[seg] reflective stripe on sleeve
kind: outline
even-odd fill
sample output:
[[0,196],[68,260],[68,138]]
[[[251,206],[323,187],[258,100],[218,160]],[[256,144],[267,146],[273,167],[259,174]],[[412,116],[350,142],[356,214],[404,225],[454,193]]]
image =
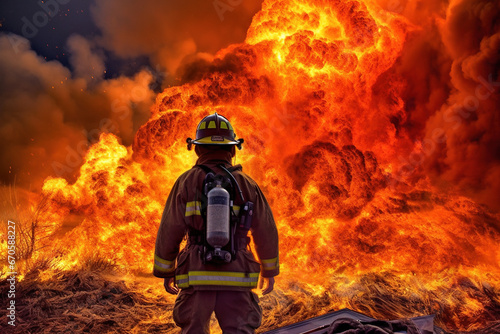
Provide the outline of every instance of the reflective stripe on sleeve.
[[259,273],[226,272],[208,271],[191,271],[186,275],[176,275],[176,282],[179,288],[187,288],[188,286],[203,285],[227,286],[244,287],[252,288],[257,287],[259,277]]
[[179,288],[186,288],[189,286],[189,282],[188,275],[186,274],[182,275],[178,275],[175,277],[176,283]]
[[279,267],[279,261],[278,257],[274,257],[276,258],[269,259],[265,259],[261,260],[262,266],[264,270],[273,270]]
[[199,201],[194,201],[190,202],[187,202],[186,207],[185,216],[200,215],[201,215],[201,202]]
[[165,273],[174,271],[175,269],[174,265],[174,261],[171,261],[165,260],[161,258],[155,254],[154,259],[154,268],[157,270]]

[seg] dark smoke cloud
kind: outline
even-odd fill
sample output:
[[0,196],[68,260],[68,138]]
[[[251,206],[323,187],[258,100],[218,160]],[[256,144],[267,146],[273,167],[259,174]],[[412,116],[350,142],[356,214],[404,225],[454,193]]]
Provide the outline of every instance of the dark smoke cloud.
[[73,75],[77,78],[82,78],[88,81],[94,82],[102,79],[105,72],[104,55],[96,53],[93,49],[90,41],[79,35],[73,35],[68,39],[67,43],[70,54],[70,63],[73,69]]
[[[130,144],[137,129],[149,116],[149,109],[155,95],[148,86],[153,76],[145,69],[132,78],[122,77],[106,81],[102,80],[104,66],[102,57],[92,51],[91,42],[80,36],[72,36],[68,42],[68,47],[71,52],[71,62],[75,64],[74,74],[67,68],[56,61],[47,61],[30,49],[29,42],[21,37],[2,34],[0,38],[0,139],[2,143],[2,150],[0,154],[0,178],[3,183],[11,184],[15,182],[19,186],[40,189],[42,181],[49,176],[60,176],[70,179],[74,177],[83,161],[83,157],[89,145],[96,141],[101,132],[112,132],[118,135],[125,144]],[[13,38],[19,43],[13,48],[11,42]]]
[[431,155],[431,159],[425,165],[426,171],[432,173],[433,177],[457,185],[466,193],[491,206],[500,209],[499,195],[500,191],[500,118],[499,112],[500,98],[500,23],[497,19],[500,15],[500,3],[496,1],[477,1],[468,0],[453,3],[449,10],[446,21],[441,28],[444,43],[453,60],[450,73],[452,90],[447,102],[441,108],[428,122],[426,128],[426,139],[432,141],[434,132],[444,129],[443,145],[436,145],[436,150]]
[[197,55],[204,58],[233,43],[239,43],[244,41],[252,16],[260,9],[262,1],[245,1],[241,0],[221,1],[207,1],[203,0],[191,1],[170,1],[148,0],[144,1],[122,0],[109,0],[105,1],[97,1],[93,10],[93,15],[97,24],[102,31],[102,45],[122,57],[128,57],[144,55],[151,57],[152,61],[168,69],[170,73],[174,73],[185,58]]
[[398,77],[403,79],[400,92],[404,102],[404,112],[391,119],[401,138],[406,137],[414,144],[400,146],[399,157],[400,166],[395,175],[401,179],[416,180],[429,175],[435,185],[454,189],[496,210],[500,209],[498,198],[500,191],[500,123],[498,112],[500,96],[499,72],[500,26],[498,19],[500,12],[500,3],[496,1],[459,0],[450,3],[442,1],[432,2],[401,3],[400,12],[418,27],[410,36],[399,60],[386,77],[393,79]]

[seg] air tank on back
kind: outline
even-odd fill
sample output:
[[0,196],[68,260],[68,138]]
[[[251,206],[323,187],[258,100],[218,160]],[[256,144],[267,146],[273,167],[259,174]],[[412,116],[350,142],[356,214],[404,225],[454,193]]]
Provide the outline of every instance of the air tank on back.
[[206,237],[209,244],[216,249],[219,249],[225,246],[230,240],[230,194],[219,184],[208,192],[207,216]]

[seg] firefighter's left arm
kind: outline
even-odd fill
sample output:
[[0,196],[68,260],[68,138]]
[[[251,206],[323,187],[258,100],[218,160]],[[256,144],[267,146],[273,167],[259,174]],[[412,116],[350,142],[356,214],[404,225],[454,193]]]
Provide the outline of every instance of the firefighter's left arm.
[[264,195],[258,186],[256,184],[256,193],[254,205],[252,225],[251,230],[256,249],[256,251],[261,263],[261,276],[267,278],[273,277],[279,274],[279,255],[278,234],[277,229],[271,209]]
[[157,277],[164,278],[174,277],[175,273],[175,260],[179,252],[179,247],[181,242],[184,237],[186,230],[184,219],[185,201],[182,196],[181,185],[178,179],[168,197],[163,213],[157,235],[155,249],[153,274]]

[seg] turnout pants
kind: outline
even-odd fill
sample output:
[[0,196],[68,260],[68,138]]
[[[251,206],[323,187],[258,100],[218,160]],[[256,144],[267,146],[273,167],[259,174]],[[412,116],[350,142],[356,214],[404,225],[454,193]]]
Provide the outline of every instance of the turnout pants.
[[258,296],[250,290],[246,291],[212,290],[195,290],[192,288],[187,288],[181,290],[175,302],[173,313],[173,318],[177,326],[182,328],[181,334],[208,334],[210,318],[213,311],[224,334],[252,334],[261,325],[262,310],[258,303]]

